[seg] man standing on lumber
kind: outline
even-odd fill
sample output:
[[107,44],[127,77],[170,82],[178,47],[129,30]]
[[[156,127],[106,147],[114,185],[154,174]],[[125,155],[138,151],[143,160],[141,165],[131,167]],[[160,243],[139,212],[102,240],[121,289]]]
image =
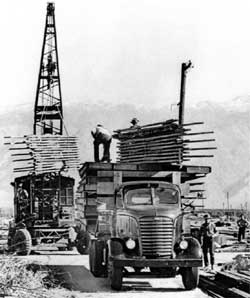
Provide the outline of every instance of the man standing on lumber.
[[110,132],[100,124],[98,124],[93,132],[92,130],[91,133],[94,139],[94,158],[95,162],[100,162],[99,155],[99,147],[101,143],[103,146],[103,156],[101,160],[103,162],[110,162],[110,145],[112,140],[112,136]]
[[214,238],[217,234],[217,231],[215,225],[210,220],[210,216],[207,214],[205,214],[204,217],[205,222],[201,225],[200,231],[201,241],[201,245],[202,247],[204,260],[205,270],[208,270],[209,261],[208,260],[208,252],[210,255],[210,262],[211,268],[213,271],[214,261]]
[[238,235],[238,242],[241,242],[241,239],[245,239],[245,231],[249,224],[248,223],[244,216],[244,214],[242,214],[241,213],[240,218],[237,222],[238,228],[239,226]]
[[140,127],[138,123],[139,123],[139,120],[137,118],[133,118],[130,123],[133,125],[129,127],[132,129],[135,129]]

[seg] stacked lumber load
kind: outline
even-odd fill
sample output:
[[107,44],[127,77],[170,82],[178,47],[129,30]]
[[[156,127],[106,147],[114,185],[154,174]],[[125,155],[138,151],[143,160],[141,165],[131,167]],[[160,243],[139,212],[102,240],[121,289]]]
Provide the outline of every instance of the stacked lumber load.
[[[207,151],[216,149],[216,147],[207,146],[197,147],[190,147],[191,144],[207,143],[215,141],[215,139],[208,138],[204,139],[199,138],[191,139],[190,138],[209,134],[213,134],[213,131],[206,131],[192,132],[189,127],[203,124],[203,122],[197,122],[181,125],[177,124],[177,120],[172,119],[164,122],[160,122],[146,125],[133,127],[114,131],[113,137],[119,141],[118,148],[118,162],[125,163],[123,162],[136,163],[141,162],[145,163],[154,162],[165,162],[177,164],[182,164],[182,162],[189,161],[193,158],[198,158],[213,157],[213,155],[207,153]],[[202,153],[196,154],[192,154],[193,151]]]
[[28,135],[30,136],[16,137],[5,137],[5,145],[8,145],[10,150],[13,164],[13,169],[14,173],[19,173],[22,175],[27,175],[31,173],[36,174],[40,174],[48,172],[59,172],[62,167],[69,169],[76,169],[79,164],[78,139],[76,137],[72,137],[59,135]]
[[[123,182],[145,180],[149,180],[164,181],[177,184],[180,186],[182,193],[182,199],[185,201],[197,199],[198,195],[196,194],[200,191],[194,181],[194,180],[201,179],[211,172],[211,167],[189,166],[184,166],[180,167],[176,165],[171,165],[167,163],[142,163],[138,164],[130,163],[107,163],[85,162],[79,171],[81,179],[77,188],[78,198],[76,204],[76,206],[80,213],[84,205],[84,217],[87,221],[88,227],[94,229],[97,216],[97,208],[101,208],[105,203],[105,209],[110,211],[113,207],[114,189]],[[202,182],[198,182],[198,186],[199,188]]]

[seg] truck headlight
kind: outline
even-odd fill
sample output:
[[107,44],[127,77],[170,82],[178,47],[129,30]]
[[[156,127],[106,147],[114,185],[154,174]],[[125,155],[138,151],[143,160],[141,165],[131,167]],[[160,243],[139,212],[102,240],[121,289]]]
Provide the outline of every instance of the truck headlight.
[[182,240],[179,244],[179,247],[183,250],[187,249],[188,245],[188,242],[186,240]]
[[136,247],[136,243],[133,239],[129,238],[125,243],[127,248],[131,250],[135,248]]

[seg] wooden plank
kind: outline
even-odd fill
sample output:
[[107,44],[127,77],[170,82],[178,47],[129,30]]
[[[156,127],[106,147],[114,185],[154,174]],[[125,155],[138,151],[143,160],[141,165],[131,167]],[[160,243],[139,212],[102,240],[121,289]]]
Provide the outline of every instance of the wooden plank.
[[184,158],[188,157],[189,158],[210,158],[215,156],[213,155],[183,155]]
[[194,140],[184,139],[183,142],[186,143],[192,143],[207,142],[211,142],[216,140],[214,139],[208,139]]
[[86,163],[88,164],[88,169],[105,170],[112,170],[112,165],[111,163],[95,162],[90,162]]
[[211,172],[211,167],[205,166],[186,166],[186,169],[187,173],[194,173],[207,174]]
[[153,147],[165,144],[170,144],[183,143],[183,141],[181,138],[177,137],[172,137],[174,138],[162,138],[159,140],[144,140],[140,142],[136,142],[130,141],[132,142],[126,143],[121,142],[116,146],[120,149],[133,148],[148,147]]
[[120,158],[120,161],[123,162],[129,162],[133,163],[143,162],[147,162],[149,163],[153,161],[166,162],[170,163],[175,162],[179,162],[180,160],[178,154],[174,154],[176,155],[164,156],[166,155],[160,156],[144,156],[136,158]]
[[187,126],[200,125],[205,123],[203,122],[191,122],[193,123],[188,123],[181,125],[185,127]]
[[113,177],[114,175],[114,171],[105,171],[99,170],[101,171],[97,171],[97,176],[101,178],[104,177]]
[[123,148],[121,148],[117,151],[120,152],[122,154],[136,153],[143,152],[152,152],[162,150],[166,151],[170,149],[171,148],[183,148],[187,146],[181,143],[171,142],[172,143],[164,144],[158,144],[151,146],[150,144],[141,146],[136,148],[134,148],[134,146]]
[[[139,178],[142,177],[150,177],[155,175],[159,172],[155,171],[130,171],[124,170],[123,172],[122,170],[123,177]],[[115,171],[98,171],[98,177],[113,177]],[[138,165],[134,164],[134,167],[137,168],[137,166]]]
[[155,140],[166,139],[174,137],[182,136],[184,135],[184,131],[178,131],[180,132],[176,132],[162,135],[158,136],[148,137],[138,138],[140,137],[134,138],[132,140],[132,138],[125,140],[120,141],[120,142],[125,143],[136,142],[136,143],[144,141]]
[[218,148],[216,147],[203,147],[199,148],[189,148],[188,150],[192,151],[197,150],[214,150]]
[[[133,158],[142,157],[161,156],[167,156],[175,154],[180,154],[180,152],[183,152],[183,148],[181,147],[174,147],[176,148],[166,149],[160,149],[152,151],[144,150],[146,151],[136,152],[137,151],[133,152],[133,151],[127,153],[121,152],[117,153],[120,158]],[[187,155],[189,153],[185,151],[184,151]]]
[[208,199],[205,197],[201,197],[203,198],[199,197],[189,196],[184,195],[182,198],[184,200],[199,200]]
[[166,158],[167,159],[171,157],[176,158],[174,157],[179,158],[181,156],[181,152],[178,151],[180,150],[173,150],[175,151],[165,152],[161,152],[155,153],[143,154],[129,155],[123,156],[125,155],[120,155],[120,160],[127,160],[125,159],[133,160],[142,159],[153,158],[155,157],[156,159],[162,157]]
[[113,195],[114,193],[114,183],[112,182],[98,182],[97,185],[97,195],[99,196],[100,194],[104,195],[102,194]]
[[211,131],[206,131],[208,132],[204,132],[190,133],[184,133],[184,136],[188,136],[201,135],[208,134],[212,134],[215,132]]
[[137,169],[136,165],[128,164],[114,164],[113,168],[114,170],[123,171],[127,170],[132,171],[134,170],[135,172]]
[[165,157],[161,158],[157,157],[153,158],[142,158],[133,160],[129,159],[120,160],[121,163],[125,162],[136,163],[134,164],[143,163],[148,163],[146,164],[153,163],[157,163],[155,162],[162,163],[170,163],[168,164],[174,163],[178,164],[179,163],[179,159],[178,158],[172,159],[174,158],[169,158],[169,159]]

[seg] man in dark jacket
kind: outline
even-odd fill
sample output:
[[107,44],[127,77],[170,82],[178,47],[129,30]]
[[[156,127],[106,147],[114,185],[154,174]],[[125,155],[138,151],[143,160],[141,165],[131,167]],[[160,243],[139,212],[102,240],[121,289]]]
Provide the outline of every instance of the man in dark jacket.
[[237,222],[238,228],[239,226],[238,235],[238,240],[240,243],[241,239],[245,239],[245,231],[249,224],[248,223],[244,216],[244,214],[241,214],[240,218]]
[[101,143],[103,146],[103,156],[101,160],[103,162],[110,162],[110,145],[112,140],[112,136],[110,132],[105,128],[102,125],[98,124],[93,132],[92,130],[91,133],[94,139],[94,158],[95,162],[99,162],[100,161],[99,156],[99,147]]
[[209,265],[208,258],[208,252],[210,255],[210,262],[211,268],[213,271],[214,259],[214,240],[213,240],[217,233],[215,225],[210,221],[210,217],[207,213],[204,217],[205,222],[201,225],[200,232],[201,240],[201,244],[203,252],[205,269],[208,269],[208,263]]

